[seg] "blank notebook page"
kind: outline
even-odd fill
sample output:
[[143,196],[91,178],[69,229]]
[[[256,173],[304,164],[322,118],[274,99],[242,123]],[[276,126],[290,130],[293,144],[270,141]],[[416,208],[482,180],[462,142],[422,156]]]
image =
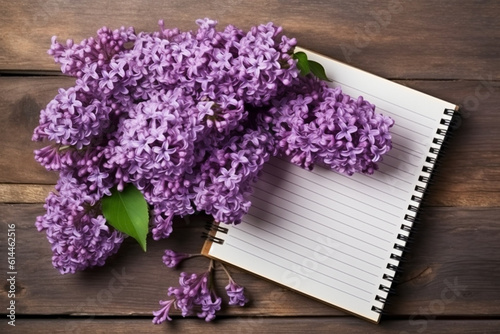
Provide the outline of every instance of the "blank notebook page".
[[397,259],[391,259],[391,254],[402,255],[393,245],[405,246],[404,236],[408,236],[409,230],[401,230],[402,224],[411,227],[412,223],[404,218],[408,215],[415,216],[415,212],[408,210],[409,206],[418,207],[411,195],[421,196],[416,187],[426,187],[426,183],[419,181],[419,176],[430,176],[421,170],[425,166],[432,168],[432,163],[427,161],[431,147],[438,151],[440,143],[432,143],[438,130],[447,131],[447,125],[440,124],[442,119],[450,120],[451,116],[444,113],[445,109],[456,109],[455,105],[435,98],[306,50],[310,59],[320,62],[325,68],[328,77],[333,79],[332,86],[340,86],[344,92],[356,99],[360,95],[376,106],[376,112],[389,116],[396,121],[392,129],[393,149],[385,155],[375,174],[346,176],[317,166],[311,172],[274,157],[267,163],[259,180],[254,186],[251,209],[238,226],[230,226],[227,233],[217,232],[216,236],[224,240],[223,244],[212,243],[203,251],[209,256],[234,265],[374,322],[379,322],[380,314],[372,307],[382,309],[388,292],[380,288],[390,286],[384,275],[394,276],[394,271],[387,268],[388,264],[399,265]]

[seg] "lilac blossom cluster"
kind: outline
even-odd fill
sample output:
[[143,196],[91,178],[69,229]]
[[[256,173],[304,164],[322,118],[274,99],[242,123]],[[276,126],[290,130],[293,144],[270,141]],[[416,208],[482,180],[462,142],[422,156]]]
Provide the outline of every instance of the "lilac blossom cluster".
[[123,240],[123,235],[117,231],[113,231],[107,224],[101,212],[91,205],[98,200],[96,194],[91,194],[87,191],[88,185],[79,183],[73,175],[62,173],[56,185],[57,194],[52,192],[47,198],[45,206],[47,213],[43,216],[37,217],[36,226],[39,231],[46,230],[47,237],[52,246],[53,256],[52,260],[54,267],[59,269],[62,274],[69,273],[95,266],[102,266],[108,256],[116,253]]
[[[293,53],[297,41],[282,34],[282,28],[271,23],[252,27],[246,32],[231,25],[218,32],[215,20],[197,20],[198,30],[167,29],[161,20],[159,32],[135,32],[134,28],[100,29],[96,35],[77,44],[70,40],[63,44],[54,37],[49,53],[61,67],[63,73],[76,78],[75,85],[61,90],[40,114],[40,122],[33,135],[34,141],[51,141],[50,145],[35,151],[35,159],[48,170],[58,171],[60,176],[56,189],[46,200],[46,213],[37,218],[36,225],[39,231],[46,231],[53,253],[53,265],[63,273],[70,273],[104,263],[107,257],[116,252],[125,236],[107,225],[100,208],[100,199],[130,183],[141,191],[150,207],[150,229],[155,240],[168,237],[172,232],[172,218],[203,211],[219,222],[238,224],[251,205],[249,196],[261,170],[271,156],[282,156],[307,169],[320,164],[342,173],[373,173],[381,156],[391,148],[390,128],[394,121],[375,112],[375,107],[361,97],[355,99],[311,76],[301,77]],[[169,291],[184,314],[196,305],[201,307],[203,318],[211,319],[220,302],[206,287],[207,275],[181,276],[181,288]],[[241,287],[230,281],[227,290],[233,304],[244,304]],[[195,286],[200,288],[194,293],[202,299],[189,299]],[[164,302],[164,312],[173,304]]]
[[354,100],[348,95],[343,93],[340,87],[331,88],[323,81],[319,81],[311,77],[299,77],[281,98],[274,100],[272,106],[269,110],[275,143],[275,153],[289,156],[292,162],[310,170],[316,164],[326,166],[338,172],[351,175],[357,172],[372,174],[377,168],[377,162],[392,148],[390,129],[395,122],[391,119],[375,112],[375,106],[371,104],[361,96]]

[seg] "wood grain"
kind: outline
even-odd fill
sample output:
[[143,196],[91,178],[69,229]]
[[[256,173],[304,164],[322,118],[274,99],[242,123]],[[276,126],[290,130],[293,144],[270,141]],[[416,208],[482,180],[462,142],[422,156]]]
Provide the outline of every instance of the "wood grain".
[[460,79],[476,79],[490,73],[496,79],[500,79],[500,63],[496,61],[499,51],[500,23],[498,19],[500,4],[496,1],[461,1],[457,2],[413,1],[400,0],[388,2],[368,1],[283,1],[273,0],[251,1],[236,0],[218,1],[175,0],[171,1],[156,0],[145,2],[128,0],[117,3],[106,1],[97,3],[87,0],[77,2],[68,0],[34,1],[25,0],[16,2],[2,1],[2,24],[0,28],[0,70],[19,71],[46,71],[59,69],[46,54],[52,36],[57,34],[64,42],[68,37],[78,41],[94,35],[97,29],[103,26],[114,28],[122,26],[133,26],[139,31],[153,31],[157,29],[157,20],[163,18],[168,26],[189,30],[196,28],[195,19],[207,17],[219,20],[221,28],[228,24],[236,24],[245,30],[254,25],[271,21],[283,27],[288,35],[296,37],[302,46],[389,78]]
[[[159,299],[165,299],[167,286],[176,285],[180,271],[201,272],[207,269],[208,260],[204,258],[193,258],[179,270],[168,269],[161,262],[163,250],[169,248],[190,253],[199,253],[203,242],[201,236],[203,221],[195,221],[187,225],[183,222],[177,222],[171,238],[156,242],[149,240],[148,253],[143,253],[133,240],[126,240],[120,251],[107,262],[106,266],[71,275],[60,275],[50,264],[50,247],[43,233],[37,232],[34,226],[35,216],[44,213],[40,205],[0,205],[0,235],[6,235],[7,223],[16,223],[17,239],[18,287],[20,292],[16,297],[19,313],[34,315],[135,315],[148,316],[157,308]],[[500,259],[496,256],[500,251],[500,227],[498,220],[500,209],[476,209],[430,208],[422,209],[420,228],[415,237],[414,247],[408,255],[406,266],[397,288],[397,295],[391,296],[387,311],[389,316],[407,316],[412,314],[449,316],[468,315],[500,315]],[[344,314],[333,308],[233,268],[235,279],[247,288],[252,301],[248,308],[225,308],[220,315],[249,316],[261,315],[274,316],[336,316]],[[220,266],[216,272],[218,291],[223,296],[222,289],[228,282]],[[0,290],[0,305],[7,302],[6,292]],[[0,254],[6,254],[6,245],[2,244]],[[1,267],[3,272],[6,265],[2,263]]]
[[0,184],[0,203],[42,203],[49,193],[54,190],[54,186],[50,185],[17,184]]

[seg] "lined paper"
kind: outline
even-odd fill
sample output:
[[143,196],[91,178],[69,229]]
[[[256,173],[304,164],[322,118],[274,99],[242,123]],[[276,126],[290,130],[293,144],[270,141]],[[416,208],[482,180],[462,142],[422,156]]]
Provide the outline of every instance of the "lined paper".
[[390,282],[384,279],[384,273],[392,277],[395,273],[387,267],[388,263],[397,266],[398,262],[390,254],[401,255],[401,251],[394,249],[394,244],[405,245],[398,235],[408,236],[408,232],[401,229],[402,224],[411,227],[411,222],[404,219],[406,215],[414,216],[415,212],[409,211],[408,205],[419,207],[411,195],[420,196],[415,187],[426,187],[425,183],[419,181],[419,175],[430,176],[421,170],[424,166],[433,167],[426,159],[431,148],[440,149],[433,141],[438,130],[447,131],[447,126],[440,123],[443,118],[449,120],[451,116],[444,114],[445,109],[456,109],[454,105],[314,53],[304,50],[310,59],[320,62],[325,68],[328,77],[333,79],[332,86],[340,86],[344,92],[355,98],[361,95],[376,107],[376,111],[395,119],[395,124],[392,129],[393,149],[383,159],[374,175],[360,175],[347,176],[316,166],[313,171],[307,171],[278,158],[273,158],[267,163],[259,180],[254,187],[251,209],[238,226],[228,226],[227,234],[217,232],[217,237],[224,239],[223,245],[212,242],[207,255],[235,265],[285,286],[374,322],[380,321],[380,314],[371,307],[383,308],[383,303],[375,299],[377,295],[385,299],[388,293],[379,289],[381,285],[390,287]]

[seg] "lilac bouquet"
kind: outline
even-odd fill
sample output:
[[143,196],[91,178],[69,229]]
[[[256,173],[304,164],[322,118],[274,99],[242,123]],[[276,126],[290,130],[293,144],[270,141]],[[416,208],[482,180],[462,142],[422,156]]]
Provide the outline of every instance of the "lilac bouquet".
[[[51,145],[35,151],[35,159],[47,169],[60,173],[55,192],[50,193],[45,204],[46,213],[36,219],[37,230],[45,231],[53,252],[52,264],[63,274],[103,265],[108,257],[117,252],[125,236],[132,235],[145,248],[146,235],[150,232],[154,241],[171,235],[173,218],[204,212],[220,223],[238,224],[251,205],[249,196],[263,166],[271,156],[281,156],[308,170],[319,164],[348,175],[358,172],[372,174],[377,168],[377,162],[391,147],[390,129],[394,121],[375,112],[375,107],[361,97],[354,99],[309,73],[308,62],[294,50],[297,41],[282,34],[282,29],[270,23],[253,27],[247,32],[231,25],[217,32],[215,20],[197,20],[198,30],[185,32],[166,28],[161,20],[159,32],[135,32],[133,28],[99,29],[96,35],[76,44],[69,40],[63,45],[54,38],[49,52],[60,65],[63,73],[77,78],[74,87],[62,89],[40,114],[40,122],[33,135],[35,141],[52,141]],[[156,323],[169,319],[168,312],[172,305],[182,310],[183,315],[191,314],[194,309],[202,310],[197,315],[211,321],[222,302],[209,287],[212,262],[208,271],[200,275],[181,274],[179,288],[169,288],[172,301],[161,301],[162,309],[154,314]],[[132,219],[133,227],[120,225],[108,210],[110,199],[117,196],[143,202],[142,210],[147,212],[140,223]],[[227,290],[231,304],[243,305],[245,301],[242,288],[230,278]],[[164,260],[167,265],[174,266],[184,257],[167,250]],[[139,224],[143,232],[135,234]]]

